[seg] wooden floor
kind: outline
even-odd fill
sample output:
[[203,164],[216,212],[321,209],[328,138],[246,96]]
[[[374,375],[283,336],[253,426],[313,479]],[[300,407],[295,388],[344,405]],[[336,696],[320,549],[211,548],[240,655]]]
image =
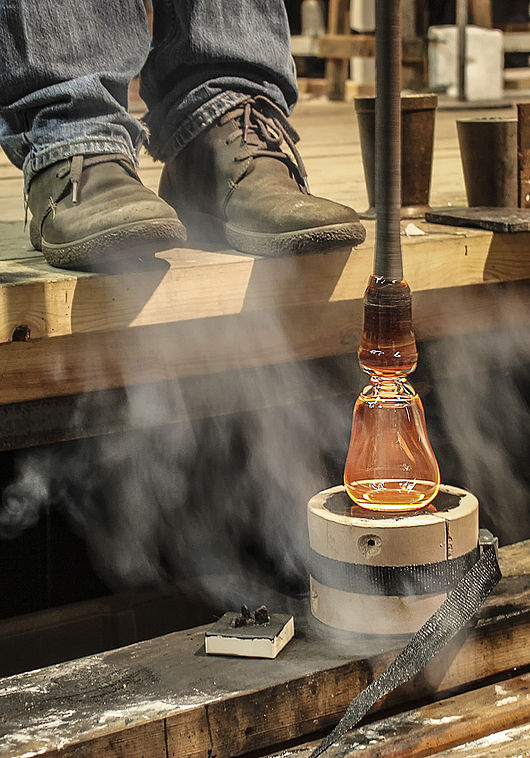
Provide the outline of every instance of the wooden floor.
[[[367,223],[367,241],[358,248],[277,260],[256,258],[228,251],[171,250],[150,267],[108,276],[61,271],[48,266],[40,254],[31,248],[23,224],[22,180],[19,172],[0,154],[0,408],[18,403],[130,385],[158,382],[354,352],[359,340],[362,294],[372,266],[374,223]],[[528,289],[522,282],[530,275],[530,233],[502,234],[430,225],[420,221],[415,224],[426,234],[403,237],[405,274],[415,294],[415,323],[420,340],[526,320]],[[364,210],[367,204],[354,105],[316,100],[300,103],[292,120],[301,135],[301,151],[306,161],[313,192]],[[433,207],[466,204],[457,144],[455,118],[466,115],[465,111],[438,112],[431,200]],[[161,167],[143,153],[140,173],[146,185],[156,190]],[[508,287],[509,296],[499,297],[499,283],[520,282]]]

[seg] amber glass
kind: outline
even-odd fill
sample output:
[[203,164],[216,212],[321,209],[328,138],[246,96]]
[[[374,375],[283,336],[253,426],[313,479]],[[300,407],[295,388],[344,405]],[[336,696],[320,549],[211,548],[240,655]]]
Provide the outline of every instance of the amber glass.
[[415,338],[412,328],[411,290],[405,281],[389,280],[381,277],[371,276],[364,296],[364,321],[362,337],[358,355],[361,366],[365,371],[384,374],[408,374],[415,369],[417,362],[417,351]]
[[350,497],[361,506],[375,510],[408,510],[424,507],[436,496],[440,482],[439,468],[427,435],[424,412],[420,398],[403,376],[399,378],[383,378],[373,375],[370,385],[364,388],[355,405],[353,418],[351,439],[344,474],[345,487]]
[[414,370],[417,360],[416,342],[412,328],[410,291],[405,281],[392,281],[372,276],[365,295],[365,321],[359,356],[360,365],[370,376],[370,384],[364,388],[355,404],[350,444],[344,474],[345,487],[352,500],[362,507],[374,510],[403,511],[422,508],[432,501],[437,494],[440,482],[439,468],[427,434],[424,411],[420,398],[407,381],[407,374]]

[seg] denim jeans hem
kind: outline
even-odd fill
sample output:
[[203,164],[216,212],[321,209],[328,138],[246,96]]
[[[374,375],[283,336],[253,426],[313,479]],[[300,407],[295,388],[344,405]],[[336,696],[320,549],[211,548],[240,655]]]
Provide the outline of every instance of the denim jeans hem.
[[136,167],[138,163],[137,152],[126,140],[104,138],[100,139],[88,138],[79,138],[73,140],[36,147],[32,146],[30,152],[25,158],[23,167],[24,179],[24,189],[26,193],[33,178],[38,172],[52,164],[77,154],[114,153],[122,153],[131,160]]
[[154,159],[166,162],[174,158],[183,148],[203,131],[213,124],[218,118],[238,105],[250,99],[250,95],[228,90],[221,93],[202,105],[184,119],[162,146],[154,147],[148,143],[147,149]]

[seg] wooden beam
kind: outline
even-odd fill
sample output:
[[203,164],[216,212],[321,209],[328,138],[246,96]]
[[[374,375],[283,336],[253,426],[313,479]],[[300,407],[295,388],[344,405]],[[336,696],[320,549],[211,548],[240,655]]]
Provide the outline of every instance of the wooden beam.
[[[293,361],[297,361],[355,352],[359,344],[363,301],[359,299],[284,308],[275,312],[253,311],[210,319],[206,318],[119,331],[96,332],[0,345],[0,403],[18,403],[29,400],[188,377]],[[530,317],[529,301],[530,289],[524,282],[519,287],[515,282],[508,292],[505,287],[448,288],[434,292],[417,292],[414,299],[414,313],[418,340],[502,327],[524,328]]]
[[319,57],[328,58],[349,58],[354,56],[363,57],[373,57],[375,54],[375,35],[360,34],[356,35],[348,34],[326,34],[318,37],[318,53]]
[[[375,53],[375,35],[329,34],[318,37],[318,56],[325,58],[339,58],[348,59],[354,56],[363,57],[373,57]],[[402,42],[402,61],[408,63],[415,63],[423,60],[423,41],[418,39],[407,39]]]
[[[530,723],[521,726],[505,729],[501,731],[459,746],[458,751],[458,758],[525,758],[530,755]],[[432,758],[455,758],[455,752],[451,749],[437,754]]]
[[530,104],[517,104],[517,140],[518,174],[518,206],[522,208],[530,208]]
[[[356,356],[352,353],[343,357],[242,369],[208,375],[196,376],[84,393],[45,398],[19,403],[0,405],[0,451],[8,450],[168,424],[188,423],[193,420],[306,402],[351,393],[357,388]],[[146,410],[139,418],[132,418],[131,408],[138,400]]]
[[[487,745],[486,737],[505,730],[516,730],[520,728],[519,735],[526,739],[530,734],[530,674],[523,675],[477,689],[367,724],[350,732],[331,746],[326,753],[326,758],[357,758],[361,750],[364,758],[422,758],[429,756],[449,755],[450,751],[458,746],[458,756],[462,755],[460,746],[480,740]],[[308,758],[316,745],[313,740],[309,745],[303,746],[289,752],[290,758]],[[276,753],[267,758],[281,758],[281,754]],[[510,756],[520,755],[513,747]],[[492,745],[496,744],[496,739],[489,739]],[[479,755],[467,751],[464,755]],[[510,742],[500,739],[501,744]]]
[[[359,372],[354,343],[360,339],[360,310],[355,314],[357,329],[348,316],[341,329],[341,343],[331,343],[337,350],[351,347],[344,353],[317,359],[253,367],[240,367],[228,371],[174,378],[148,383],[97,389],[86,393],[44,397],[0,405],[0,450],[7,450],[167,424],[188,423],[192,420],[319,400],[357,392],[359,388]],[[530,318],[530,285],[526,282],[499,285],[447,288],[439,292],[416,293],[414,307],[419,329],[415,329],[424,342],[417,345],[421,356],[427,340],[439,338],[445,330],[447,340],[464,333],[475,339],[477,332],[486,330],[493,340],[513,329],[522,329]],[[475,375],[486,367],[471,362],[458,365],[458,373]],[[454,374],[455,367],[436,362],[436,381]],[[516,351],[511,362],[502,366],[507,371],[529,359]],[[76,381],[73,366],[72,371],[64,381],[65,390],[71,391]],[[139,401],[146,410],[139,418],[131,416],[131,409]],[[141,356],[135,355],[136,366],[130,370],[137,376],[143,375]],[[22,395],[26,388],[18,386],[17,393]],[[42,388],[43,393],[51,389],[47,383]],[[103,376],[100,383],[107,384]]]
[[[2,699],[2,738],[0,742],[0,758],[41,755],[50,758],[161,758],[198,758],[210,754],[222,758],[258,750],[333,726],[354,696],[395,657],[398,641],[324,636],[298,615],[298,635],[275,661],[205,656],[203,646],[205,627],[179,632],[117,650],[0,680]],[[485,678],[511,674],[530,664],[530,594],[527,587],[530,570],[530,542],[502,548],[499,556],[505,577],[480,611],[475,628],[460,634],[418,677],[375,707],[376,712],[468,689]]]
[[[325,75],[327,84],[326,94],[330,100],[344,100],[345,81],[348,75],[349,61],[336,56],[330,56],[326,61]],[[328,25],[327,30],[330,35],[345,34],[348,28],[347,15],[349,5],[348,0],[329,0],[328,9]]]
[[469,23],[478,26],[485,28],[493,28],[493,23],[492,0],[470,0],[469,5]]
[[318,37],[311,35],[291,35],[291,54],[295,57],[318,57],[319,53],[319,46]]
[[[37,257],[3,263],[0,279],[0,343],[11,343],[16,327],[28,326],[30,342],[39,338],[91,333],[116,332],[142,327],[267,311],[270,315],[292,307],[361,300],[372,263],[375,225],[372,221],[367,223],[367,241],[361,247],[328,253],[276,259],[261,259],[230,253],[176,249],[168,252],[153,266],[108,276],[53,272]],[[498,235],[479,230],[448,228],[417,222],[426,232],[422,237],[403,237],[403,252],[406,277],[414,291],[433,290],[498,281],[513,281],[530,277],[530,233]]]
[[325,77],[300,77],[297,79],[298,89],[300,94],[309,94],[321,96],[325,94],[327,84]]
[[512,53],[519,52],[530,53],[530,31],[512,31],[503,33],[504,47],[504,53]]
[[511,68],[504,69],[503,75],[504,83],[504,89],[517,90],[527,90],[530,86],[530,67],[523,68],[517,68],[509,69]]

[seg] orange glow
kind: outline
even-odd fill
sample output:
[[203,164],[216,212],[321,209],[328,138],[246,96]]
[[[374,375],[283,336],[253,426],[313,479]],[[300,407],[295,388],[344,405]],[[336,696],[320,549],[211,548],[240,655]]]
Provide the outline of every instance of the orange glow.
[[344,483],[350,498],[360,506],[373,510],[401,511],[422,508],[432,501],[437,494],[440,482],[439,468],[427,435],[424,412],[420,398],[408,383],[386,379],[380,382],[377,377],[365,388],[357,400],[354,411],[350,444],[344,474]]
[[364,388],[355,404],[350,444],[344,474],[345,487],[351,499],[364,508],[381,511],[406,511],[425,507],[433,500],[439,490],[440,476],[438,464],[428,438],[424,411],[420,398],[406,379],[416,366],[417,352],[412,326],[410,290],[406,282],[371,276],[365,296],[364,326],[359,355],[360,366],[370,375],[370,384]]

